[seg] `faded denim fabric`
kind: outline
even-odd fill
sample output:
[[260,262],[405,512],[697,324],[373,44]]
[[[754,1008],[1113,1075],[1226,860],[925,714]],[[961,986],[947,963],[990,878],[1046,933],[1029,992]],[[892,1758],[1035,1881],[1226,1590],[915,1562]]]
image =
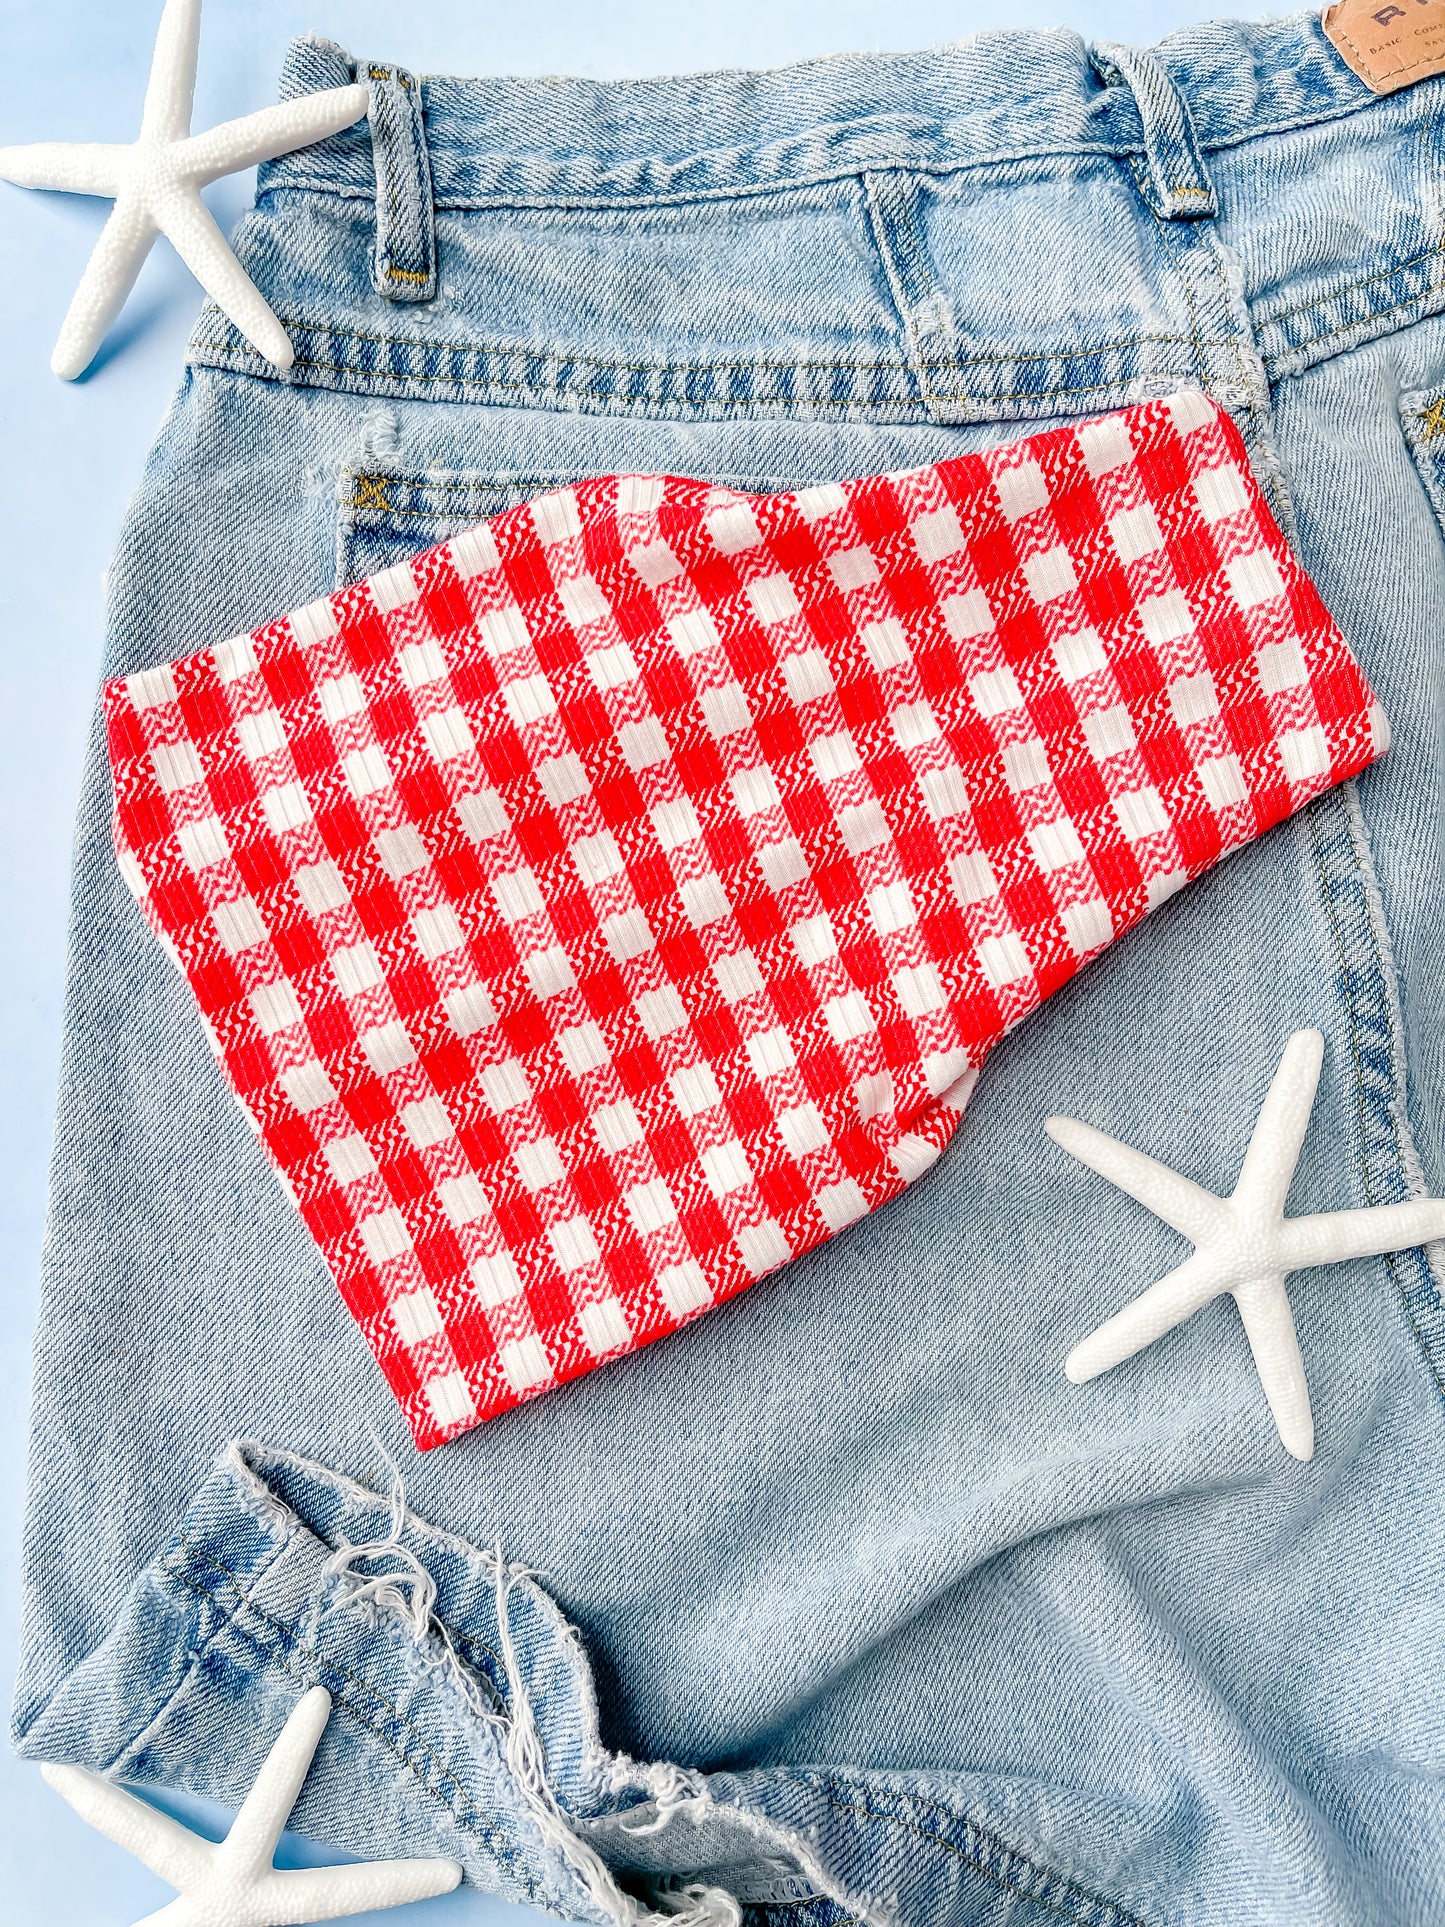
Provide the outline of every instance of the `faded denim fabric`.
[[[265,168],[237,250],[293,334],[298,361],[284,381],[210,308],[132,510],[114,572],[108,675],[173,658],[411,553],[532,492],[599,472],[671,470],[761,491],[912,466],[1191,383],[1233,409],[1272,501],[1391,719],[1385,762],[1230,859],[1109,950],[993,1054],[951,1149],[905,1199],[673,1338],[422,1456],[213,1064],[187,989],[148,934],[114,864],[105,755],[94,739],[80,814],[68,1021],[36,1377],[25,1650],[14,1728],[22,1752],[238,1802],[293,1701],[319,1679],[339,1701],[296,1824],[358,1853],[453,1853],[476,1884],[576,1919],[630,1923],[657,1880],[694,1886],[693,1917],[779,1924],[1426,1927],[1445,1918],[1444,1269],[1418,1250],[1297,1275],[1290,1286],[1318,1427],[1309,1465],[1281,1451],[1233,1306],[1217,1302],[1128,1364],[1081,1388],[1062,1376],[1067,1348],[1178,1260],[1179,1240],[1049,1143],[1045,1115],[1078,1115],[1225,1192],[1288,1033],[1313,1024],[1326,1036],[1325,1075],[1290,1202],[1297,1213],[1445,1193],[1445,944],[1441,944],[1445,439],[1445,79],[1376,100],[1306,18],[1190,29],[1144,54],[1058,34],[989,36],[930,54],[641,83],[422,79],[309,40],[292,49],[286,92],[370,78],[370,123]],[[391,1513],[391,1460],[413,1511]]]

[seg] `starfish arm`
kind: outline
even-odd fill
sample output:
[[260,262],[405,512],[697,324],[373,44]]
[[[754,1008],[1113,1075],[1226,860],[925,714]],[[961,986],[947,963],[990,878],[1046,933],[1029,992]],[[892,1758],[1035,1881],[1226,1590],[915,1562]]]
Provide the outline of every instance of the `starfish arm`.
[[100,1777],[73,1766],[46,1763],[41,1769],[44,1778],[72,1807],[84,1821],[138,1859],[156,1875],[179,1890],[197,1884],[207,1875],[215,1849],[170,1817]]
[[157,34],[143,108],[141,139],[168,142],[183,139],[188,132],[197,70],[201,0],[166,0]]
[[191,1900],[183,1894],[135,1924],[135,1927],[196,1927],[196,1912]]
[[41,142],[0,148],[0,178],[22,187],[63,191],[114,198],[121,190],[125,173],[125,160],[132,150],[127,144]]
[[185,140],[174,156],[177,174],[199,185],[313,143],[352,125],[368,111],[369,90],[363,83],[310,94],[223,124]]
[[305,1780],[330,1715],[331,1699],[325,1688],[317,1686],[305,1693],[290,1713],[217,1854],[218,1869],[257,1879],[271,1867],[275,1848]]
[[1145,1206],[1183,1236],[1199,1245],[1221,1226],[1225,1210],[1219,1198],[1163,1164],[1076,1119],[1055,1116],[1045,1120],[1045,1130],[1066,1151]]
[[1285,1220],[1279,1236],[1280,1262],[1288,1271],[1407,1249],[1445,1236],[1445,1200],[1418,1199],[1384,1206],[1306,1216]]
[[1193,1314],[1201,1306],[1225,1288],[1216,1263],[1208,1254],[1196,1253],[1074,1346],[1064,1362],[1065,1375],[1075,1384],[1084,1383],[1134,1355]]
[[129,293],[155,236],[156,228],[147,210],[140,204],[122,198],[111,211],[64,318],[51,361],[52,371],[63,379],[76,379],[89,365]]
[[194,187],[184,186],[172,190],[157,209],[158,222],[183,261],[219,307],[255,347],[284,372],[291,367],[295,353],[279,320],[241,267]]
[[1281,1217],[1314,1104],[1323,1056],[1323,1036],[1312,1028],[1291,1035],[1257,1118],[1231,1202],[1274,1218]]
[[457,1888],[464,1874],[461,1865],[448,1859],[410,1859],[363,1863],[345,1866],[270,1872],[258,1887],[257,1898],[264,1901],[269,1917],[278,1921],[319,1922],[359,1912],[384,1909],[443,1894]]
[[1282,1272],[1251,1281],[1234,1292],[1250,1346],[1253,1359],[1282,1443],[1291,1455],[1304,1462],[1313,1457],[1314,1431],[1307,1383]]

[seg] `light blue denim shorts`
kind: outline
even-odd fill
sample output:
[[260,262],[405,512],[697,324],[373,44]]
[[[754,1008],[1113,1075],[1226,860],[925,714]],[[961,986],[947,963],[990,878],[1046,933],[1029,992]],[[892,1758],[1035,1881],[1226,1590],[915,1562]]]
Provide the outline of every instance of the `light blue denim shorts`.
[[1068,1346],[1178,1260],[1178,1240],[1048,1141],[1046,1114],[1079,1116],[1226,1192],[1287,1035],[1318,1027],[1325,1073],[1290,1205],[1318,1212],[1445,1192],[1445,915],[1442,896],[1445,547],[1445,79],[1376,99],[1302,17],[1182,31],[1151,51],[1090,48],[1070,33],[989,36],[932,53],[638,83],[423,79],[310,39],[291,49],[285,94],[369,79],[370,120],[264,169],[237,251],[291,332],[298,358],[283,379],[210,307],[134,502],[112,576],[108,676],[172,659],[410,555],[529,495],[594,474],[664,471],[765,492],[915,466],[1193,384],[1234,412],[1265,490],[1391,718],[1386,760],[1225,862],[1110,949],[993,1054],[951,1149],[905,1199],[669,1340],[418,1457],[378,1370],[218,1074],[186,987],[149,935],[115,865],[105,753],[93,740],[78,830],[67,1028],[37,1361],[17,1743],[24,1754],[238,1802],[300,1691],[319,1680],[337,1705],[295,1824],[356,1853],[452,1854],[476,1886],[575,1919],[629,1926],[661,1909],[761,1925],[1427,1927],[1445,1920],[1445,1271],[1419,1250],[1297,1274],[1291,1285],[1319,1439],[1308,1465],[1281,1451],[1234,1308],[1221,1300],[1129,1364],[1082,1388],[1059,1369]]

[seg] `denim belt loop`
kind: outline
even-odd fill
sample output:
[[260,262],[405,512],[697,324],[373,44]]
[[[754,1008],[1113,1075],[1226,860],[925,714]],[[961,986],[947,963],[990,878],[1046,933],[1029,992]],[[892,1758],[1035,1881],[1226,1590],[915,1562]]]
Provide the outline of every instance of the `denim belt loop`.
[[391,301],[417,302],[431,300],[437,294],[438,278],[432,176],[425,131],[421,83],[412,74],[398,67],[371,64],[364,70],[370,86],[369,120],[376,177],[376,243],[372,261],[373,282],[380,296]]
[[1089,46],[1090,60],[1107,85],[1124,85],[1133,95],[1139,111],[1144,143],[1144,167],[1140,175],[1141,192],[1155,214],[1165,220],[1189,220],[1216,217],[1219,206],[1199,148],[1188,104],[1159,61],[1146,50],[1103,41]]

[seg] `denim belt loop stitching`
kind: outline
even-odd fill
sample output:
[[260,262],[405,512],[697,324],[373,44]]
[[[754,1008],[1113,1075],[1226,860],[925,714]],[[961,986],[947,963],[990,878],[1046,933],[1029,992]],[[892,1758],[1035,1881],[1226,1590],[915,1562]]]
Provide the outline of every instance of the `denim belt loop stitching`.
[[1122,85],[1131,92],[1138,107],[1143,134],[1145,169],[1140,178],[1143,195],[1155,214],[1165,220],[1190,220],[1216,217],[1219,206],[1198,143],[1188,105],[1160,62],[1148,51],[1105,41],[1090,45],[1089,58],[1106,85]]
[[372,278],[378,294],[390,302],[419,302],[432,300],[439,289],[432,176],[425,131],[421,83],[400,67],[369,64],[363,70],[370,86],[369,122],[376,177],[376,243],[372,259]]

